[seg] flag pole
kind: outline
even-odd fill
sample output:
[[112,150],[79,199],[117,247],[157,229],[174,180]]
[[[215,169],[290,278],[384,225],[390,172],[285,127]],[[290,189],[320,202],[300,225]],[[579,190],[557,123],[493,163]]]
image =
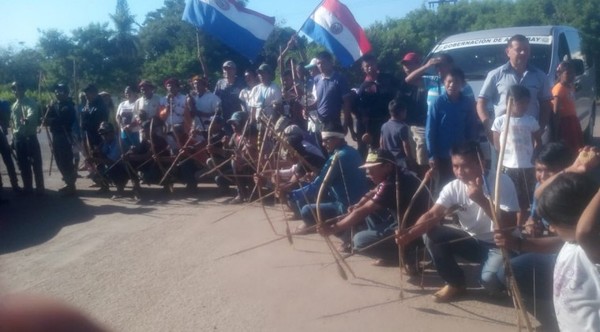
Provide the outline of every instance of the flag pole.
[[205,64],[203,60],[202,51],[201,53],[200,42],[199,29],[196,29],[196,33],[197,51],[197,56],[200,63],[203,74],[204,77],[207,78],[207,72]]

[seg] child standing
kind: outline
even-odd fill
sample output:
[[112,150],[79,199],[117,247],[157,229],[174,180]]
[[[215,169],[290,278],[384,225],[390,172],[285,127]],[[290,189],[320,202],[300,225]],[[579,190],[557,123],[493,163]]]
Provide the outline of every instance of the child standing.
[[558,66],[557,71],[558,81],[552,89],[553,103],[553,126],[555,131],[554,136],[555,139],[564,141],[567,146],[576,154],[583,145],[583,135],[580,123],[576,113],[575,100],[574,96],[575,92],[574,88],[575,72],[573,64],[568,61],[563,61]]
[[416,171],[415,166],[416,164],[412,156],[410,144],[409,132],[409,128],[405,121],[407,113],[407,109],[406,104],[399,99],[392,99],[388,105],[388,109],[390,117],[389,120],[382,125],[381,130],[380,144],[381,149],[390,151],[394,156],[397,165],[404,168],[409,167],[415,171]]
[[598,184],[589,176],[583,174],[600,163],[599,153],[597,149],[586,147],[580,154],[574,164],[556,176],[548,180],[546,185],[541,189],[538,201],[538,210],[541,216],[547,220],[555,231],[565,242],[558,255],[554,269],[553,294],[553,301],[560,331],[597,331],[600,324],[600,242],[598,236],[600,225],[600,193]]
[[445,92],[440,95],[436,100],[427,115],[426,132],[426,142],[429,155],[429,163],[431,168],[438,173],[438,183],[437,188],[441,188],[454,178],[451,161],[450,152],[452,147],[466,142],[476,140],[478,136],[478,122],[474,103],[472,98],[465,95],[462,91],[465,81],[465,77],[463,71],[458,68],[453,68],[445,75],[444,80]]
[[514,85],[509,88],[507,103],[509,104],[507,109],[511,111],[511,117],[508,132],[505,138],[505,130],[507,123],[507,115],[504,114],[496,118],[492,126],[493,138],[495,147],[499,152],[502,141],[503,144],[506,139],[506,145],[504,157],[502,161],[503,172],[511,178],[516,187],[520,210],[518,214],[518,225],[523,225],[526,220],[535,185],[535,171],[532,163],[534,148],[540,146],[540,127],[536,119],[529,115],[525,115],[531,98],[529,90],[525,87],[520,85]]

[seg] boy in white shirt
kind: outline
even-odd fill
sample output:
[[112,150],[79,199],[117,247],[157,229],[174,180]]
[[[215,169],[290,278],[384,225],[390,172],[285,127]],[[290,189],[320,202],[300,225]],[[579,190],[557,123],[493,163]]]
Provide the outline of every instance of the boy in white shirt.
[[494,144],[498,152],[506,139],[506,145],[504,157],[502,161],[503,172],[510,177],[516,187],[520,210],[518,217],[518,225],[524,225],[528,216],[528,210],[531,204],[536,181],[535,178],[535,170],[533,162],[534,148],[541,146],[541,135],[539,123],[534,117],[525,114],[527,110],[531,98],[529,90],[525,87],[520,85],[514,85],[509,88],[507,103],[513,103],[506,108],[511,111],[511,115],[508,132],[505,138],[505,130],[507,122],[507,115],[504,114],[496,118],[492,126]]

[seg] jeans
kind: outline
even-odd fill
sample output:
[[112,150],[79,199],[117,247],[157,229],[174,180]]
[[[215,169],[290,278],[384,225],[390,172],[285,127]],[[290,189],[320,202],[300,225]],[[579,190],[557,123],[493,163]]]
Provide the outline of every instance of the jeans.
[[[354,250],[360,251],[360,254],[368,257],[384,259],[390,261],[398,261],[398,248],[393,238],[369,249],[364,250],[364,248],[380,240],[393,234],[398,225],[395,221],[395,218],[386,210],[379,213],[373,213],[366,218],[367,229],[359,231],[354,235],[353,240]],[[405,250],[404,255],[407,259],[412,258],[411,264],[415,262],[415,255],[414,250],[416,247],[412,250],[412,254],[407,254],[409,250]]]
[[[323,222],[328,219],[335,217],[344,213],[345,209],[344,205],[338,202],[327,202],[325,203],[320,203],[319,208],[321,216]],[[315,225],[316,223],[315,217],[317,216],[316,208],[316,204],[311,203],[303,206],[300,211],[301,217],[305,224],[309,225]]]
[[[537,313],[536,317],[542,325],[544,331],[558,331],[558,327],[553,304],[553,275],[557,254],[526,253],[510,259],[514,277],[521,293],[525,299],[526,308],[532,313]],[[506,276],[504,266],[501,266],[497,274],[498,279],[506,288]]]
[[[553,280],[554,266],[558,255],[554,254],[526,253],[513,258],[510,261],[515,279],[520,290],[523,295],[529,297],[534,297],[541,300],[552,300],[553,286]],[[506,276],[504,266],[501,266],[497,274],[499,280],[506,286]]]
[[459,256],[469,261],[482,264],[480,279],[482,286],[487,290],[494,293],[501,291],[503,289],[502,285],[498,279],[497,274],[503,263],[501,252],[494,244],[489,243],[478,240],[462,230],[454,227],[444,226],[436,226],[424,235],[424,242],[431,256],[441,278],[451,286],[460,287],[465,286],[465,278],[464,273],[456,261],[455,256]]

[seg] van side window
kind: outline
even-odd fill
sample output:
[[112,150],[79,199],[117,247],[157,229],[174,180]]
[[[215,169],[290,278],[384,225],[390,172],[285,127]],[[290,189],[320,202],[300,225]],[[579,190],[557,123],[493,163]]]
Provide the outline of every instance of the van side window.
[[581,48],[581,39],[577,31],[573,31],[569,30],[564,32],[569,47],[571,59],[580,59],[584,61],[584,64],[586,61],[585,56]]
[[558,49],[558,62],[569,60],[571,59],[571,53],[569,49],[569,45],[567,44],[567,40],[564,33],[559,34]]

